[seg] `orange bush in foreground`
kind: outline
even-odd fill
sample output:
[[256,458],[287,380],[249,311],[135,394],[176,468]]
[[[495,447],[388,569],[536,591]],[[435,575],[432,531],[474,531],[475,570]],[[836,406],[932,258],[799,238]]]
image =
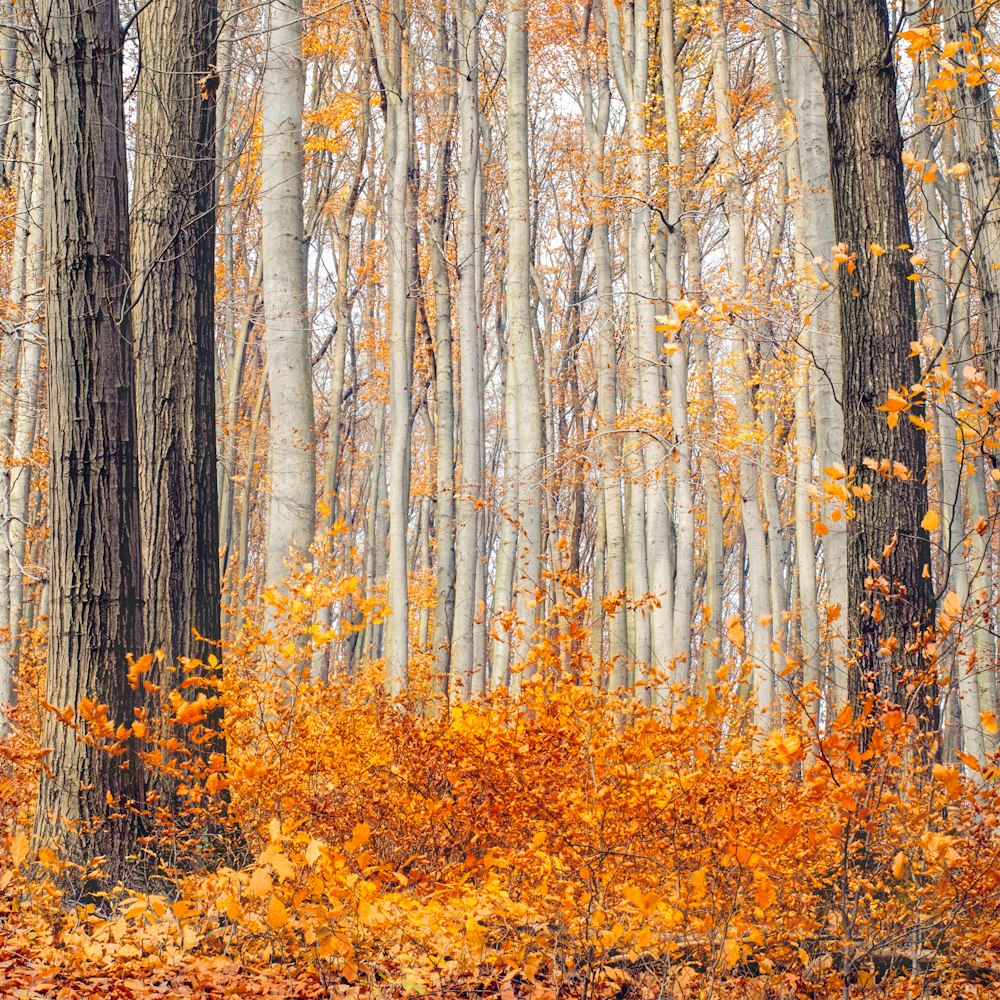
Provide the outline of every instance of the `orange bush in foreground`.
[[[661,997],[707,995],[753,981],[780,995],[990,995],[1000,942],[1000,844],[995,766],[982,774],[939,763],[912,720],[897,712],[855,719],[846,709],[819,738],[789,703],[788,724],[765,739],[753,731],[733,690],[724,683],[666,713],[539,674],[516,703],[502,696],[433,712],[383,699],[374,669],[340,685],[293,682],[309,648],[291,641],[288,621],[229,650],[225,691],[207,692],[190,683],[172,701],[175,721],[198,733],[219,699],[226,707],[229,762],[171,757],[192,808],[176,825],[158,815],[146,844],[165,861],[136,880],[77,906],[32,862],[24,830],[32,795],[27,783],[5,781],[8,866],[1,880],[6,949],[34,961],[50,982],[74,974],[153,982],[164,970],[197,969],[222,979],[236,967],[272,971],[290,996],[366,987],[418,994],[483,989],[504,995],[644,991]],[[210,858],[223,814],[246,863],[217,857],[214,870],[193,872],[174,860],[186,845]],[[11,764],[26,774],[36,760],[23,732],[7,749]],[[158,759],[154,725],[131,731],[150,761]],[[59,872],[57,854],[42,848],[42,869]],[[871,729],[864,753],[857,737]]]

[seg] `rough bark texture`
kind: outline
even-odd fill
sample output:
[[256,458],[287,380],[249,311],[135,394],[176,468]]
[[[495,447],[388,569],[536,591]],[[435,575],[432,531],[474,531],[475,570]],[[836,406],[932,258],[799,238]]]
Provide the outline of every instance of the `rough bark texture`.
[[[147,646],[165,650],[167,667],[186,657],[206,661],[220,635],[219,526],[216,478],[214,274],[215,52],[218,12],[215,0],[162,0],[143,9],[138,26],[144,56],[137,92],[136,150],[131,221],[138,430],[140,507],[144,581],[144,625]],[[182,678],[169,675],[150,678],[170,691]]]
[[[848,690],[855,704],[871,689],[894,703],[905,701],[904,672],[922,675],[925,663],[915,643],[920,630],[929,624],[933,608],[929,570],[929,539],[919,523],[927,510],[925,433],[904,415],[892,429],[879,409],[892,391],[913,385],[920,376],[909,345],[918,336],[909,251],[895,249],[910,242],[901,154],[902,144],[896,104],[896,79],[885,0],[829,0],[821,9],[821,46],[831,152],[836,236],[857,258],[853,275],[840,268],[840,303],[843,344],[845,463],[857,486],[871,486],[871,500],[857,502],[848,529],[848,624],[853,653]],[[868,467],[864,461],[889,462],[888,476]],[[888,250],[878,257],[867,249],[874,241]],[[888,656],[879,651],[894,639],[897,645]],[[892,463],[901,463],[908,472],[894,475]]]
[[[48,0],[42,4],[43,46],[41,79],[44,128],[46,309],[49,347],[48,374],[51,537],[51,601],[46,699],[54,706],[76,708],[84,698],[106,706],[108,719],[130,722],[134,697],[127,681],[126,653],[141,648],[141,591],[132,332],[128,310],[129,262],[125,179],[126,167],[118,3],[112,0]],[[99,732],[81,711],[79,733],[46,712],[42,740],[52,750],[40,785],[35,831],[39,839],[66,835],[67,854],[80,862],[103,853],[105,870],[113,877],[124,874],[139,823],[130,803],[142,800],[142,773],[127,744],[114,753],[90,747],[80,736]]]

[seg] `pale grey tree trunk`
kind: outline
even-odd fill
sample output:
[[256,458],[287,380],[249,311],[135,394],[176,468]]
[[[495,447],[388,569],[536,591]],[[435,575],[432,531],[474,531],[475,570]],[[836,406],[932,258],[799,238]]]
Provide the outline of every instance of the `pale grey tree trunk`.
[[[731,335],[733,339],[731,353],[735,380],[734,391],[737,419],[743,436],[738,460],[740,499],[747,549],[752,612],[750,654],[752,658],[756,691],[755,718],[759,728],[767,729],[772,723],[775,683],[771,649],[771,596],[768,542],[758,497],[760,449],[752,444],[756,428],[756,415],[749,396],[750,374],[746,319],[734,317]],[[719,160],[725,186],[728,223],[728,255],[733,304],[741,306],[747,296],[745,205],[735,146],[735,135],[729,98],[730,78],[724,15],[721,0],[711,0],[711,38],[713,62],[713,86],[719,149]]]
[[302,122],[304,107],[304,65],[302,45],[303,0],[269,0],[269,29],[267,59],[263,80],[261,158],[261,182],[263,282],[270,404],[268,463],[270,481],[265,579],[271,585],[284,579],[290,558],[307,556],[315,531],[315,471],[313,399],[310,358],[311,332],[308,321],[306,244],[304,239]]
[[446,7],[441,11],[437,34],[436,56],[438,64],[440,94],[438,112],[444,137],[437,150],[433,212],[428,250],[433,284],[435,309],[434,344],[436,420],[436,482],[435,501],[436,595],[433,637],[434,669],[433,691],[447,699],[450,686],[451,636],[456,600],[455,534],[456,528],[455,493],[455,427],[452,343],[451,287],[447,259],[447,236],[450,204],[449,189],[451,168],[452,134],[456,111],[450,81],[455,62],[454,45],[450,38]]
[[[621,602],[608,616],[608,658],[610,667],[607,683],[612,692],[628,682],[628,612],[625,605],[627,555],[622,504],[621,477],[623,473],[621,441],[618,431],[617,346],[614,309],[612,256],[606,199],[605,146],[610,117],[611,98],[607,67],[604,59],[597,59],[595,82],[588,64],[584,64],[582,79],[585,130],[587,134],[589,161],[588,183],[596,289],[597,320],[595,328],[598,408],[602,438],[599,507],[603,521],[604,565],[607,593]],[[590,16],[599,14],[600,4],[595,2]]]
[[480,283],[477,278],[477,264],[481,255],[477,193],[481,184],[479,112],[479,31],[475,0],[454,0],[457,47],[459,158],[457,174],[456,232],[457,308],[460,352],[459,381],[461,402],[459,431],[460,471],[456,486],[457,497],[455,535],[456,568],[454,617],[451,633],[452,671],[470,688],[473,674],[486,669],[474,650],[477,569],[481,564],[484,543],[481,508],[483,469],[483,343],[480,322]]
[[[829,264],[835,237],[830,169],[830,153],[822,79],[814,45],[818,34],[818,0],[798,0],[797,35],[788,35],[793,87],[791,99],[796,128],[796,146],[800,168],[802,212],[796,227],[796,253],[797,287],[803,311],[811,316],[808,324],[817,457],[820,470],[831,469],[843,464],[843,416],[842,403],[843,370],[840,323],[835,274],[816,263],[817,258]],[[830,697],[832,704],[843,704],[847,698],[847,519],[824,519],[830,532],[822,539],[828,603],[840,607],[840,617],[832,621],[829,654]]]
[[32,453],[34,448],[41,396],[40,364],[42,353],[43,331],[40,323],[44,285],[42,236],[43,180],[40,149],[36,143],[25,270],[25,285],[20,372],[10,474],[10,505],[9,540],[10,546],[9,665],[6,656],[0,668],[15,677],[17,673],[26,576],[27,533],[31,523],[30,491],[33,469]]
[[[696,511],[692,475],[691,431],[688,414],[688,357],[687,334],[690,328],[682,325],[676,332],[668,349],[670,353],[670,413],[676,452],[674,464],[675,488],[674,520],[676,542],[672,649],[676,660],[672,680],[686,687],[690,679],[692,628],[694,612],[694,582],[696,531]],[[666,278],[668,300],[675,304],[682,296],[681,238],[682,234],[682,155],[675,59],[674,0],[661,0],[661,58],[664,113],[667,137],[668,188],[667,221],[672,231],[667,235]],[[672,307],[671,312],[674,322],[679,322],[676,309]]]
[[[693,374],[702,373],[698,382],[702,415],[697,428],[697,436],[701,442],[700,459],[702,487],[705,495],[706,535],[705,604],[708,608],[703,638],[701,691],[714,678],[721,662],[721,643],[724,637],[723,614],[725,559],[724,513],[721,489],[721,471],[715,453],[715,429],[714,418],[716,407],[707,329],[703,327],[693,337]],[[702,295],[702,256],[697,221],[689,210],[684,226],[690,292],[697,300]]]
[[[605,2],[609,62],[626,112],[626,134],[629,156],[628,282],[632,328],[630,368],[632,373],[633,420],[655,422],[662,411],[660,334],[656,330],[654,291],[651,272],[650,185],[648,156],[646,149],[650,12],[647,0],[631,0],[621,5]],[[665,467],[668,456],[660,434],[641,431],[641,482],[632,488],[634,501],[642,496],[642,505],[633,506],[633,560],[639,557],[637,546],[641,535],[645,550],[645,567],[636,566],[638,587],[644,575],[653,602],[644,615],[648,621],[649,647],[645,665],[669,670],[673,659],[673,569],[670,548],[670,515],[667,503]],[[642,661],[645,651],[637,648],[636,657]]]
[[506,0],[506,68],[508,128],[507,141],[508,247],[506,294],[508,331],[508,398],[517,410],[508,439],[509,472],[517,487],[517,532],[514,586],[518,623],[518,639],[513,650],[515,677],[525,667],[538,613],[535,590],[541,586],[542,530],[542,426],[538,372],[532,336],[530,196],[528,142],[528,67],[527,0]]

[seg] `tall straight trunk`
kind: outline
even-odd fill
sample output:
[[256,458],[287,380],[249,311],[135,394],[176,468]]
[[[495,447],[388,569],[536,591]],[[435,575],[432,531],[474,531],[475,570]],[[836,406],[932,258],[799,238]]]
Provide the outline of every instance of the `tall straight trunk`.
[[[632,398],[636,416],[648,421],[657,422],[662,411],[661,368],[661,336],[656,329],[654,291],[651,270],[652,253],[649,164],[646,150],[650,16],[648,0],[635,0],[619,5],[604,2],[609,60],[626,113],[626,134],[629,156],[630,212],[628,224],[628,283],[632,332],[629,364],[632,374]],[[659,434],[640,434],[642,481],[633,488],[633,559],[641,558],[636,548],[641,535],[645,549],[645,567],[636,566],[638,577],[643,577],[655,601],[646,613],[649,634],[648,667],[670,668],[673,658],[673,569],[670,548],[671,529],[664,470],[668,455]],[[637,657],[646,652],[637,649]]]
[[[455,588],[455,426],[452,351],[451,286],[446,255],[451,157],[451,136],[455,113],[455,99],[442,79],[439,115],[446,135],[437,156],[433,217],[429,249],[435,308],[434,341],[436,420],[436,438],[435,545],[437,561],[435,614],[433,635],[434,669],[433,691],[448,699],[451,659],[450,638],[456,601]],[[437,30],[437,60],[441,74],[451,71],[454,61],[454,46],[449,42],[447,16],[443,10]]]
[[[44,226],[48,376],[51,595],[46,701],[57,708],[78,707],[84,698],[107,707],[107,718],[130,724],[135,700],[127,678],[126,654],[141,650],[141,575],[132,330],[128,309],[129,257],[120,22],[117,0],[44,0],[39,11],[44,31],[41,74],[45,175]],[[81,739],[92,727],[82,711],[79,733],[46,711],[41,743],[52,750],[40,782],[34,832],[40,841],[63,838],[69,859],[82,862],[104,854],[103,871],[112,878],[122,875],[141,823],[130,806],[144,803],[142,765],[126,739],[121,756],[109,754]]]
[[[723,614],[725,559],[724,513],[721,486],[721,470],[713,449],[715,398],[707,331],[703,330],[693,337],[693,369],[703,374],[698,381],[702,414],[697,436],[704,442],[700,456],[702,488],[705,496],[706,531],[704,603],[707,607],[702,646],[702,674],[699,689],[703,690],[716,674],[721,662],[720,650],[723,637]],[[684,232],[690,293],[698,300],[702,297],[702,256],[697,222],[689,211],[684,224]]]
[[480,287],[477,277],[477,262],[480,256],[477,192],[480,184],[479,79],[479,32],[475,0],[454,0],[457,41],[459,160],[457,175],[456,231],[457,309],[459,328],[460,361],[459,380],[461,405],[459,418],[460,470],[457,486],[455,537],[456,571],[454,617],[451,633],[451,665],[455,676],[471,678],[474,671],[484,671],[485,665],[474,656],[476,577],[485,545],[480,507],[483,473],[483,346],[480,310]]
[[507,140],[508,248],[506,296],[508,329],[508,399],[517,410],[508,439],[508,461],[512,478],[517,488],[517,553],[514,586],[520,635],[515,645],[513,669],[524,669],[537,615],[536,589],[541,585],[542,527],[542,420],[538,374],[532,335],[531,272],[531,245],[528,137],[528,67],[527,0],[507,0],[506,9],[508,135]]
[[385,645],[385,680],[387,691],[392,695],[399,695],[407,686],[408,666],[409,606],[406,555],[409,508],[408,496],[410,421],[410,355],[407,318],[409,265],[408,248],[408,172],[410,155],[409,86],[409,68],[403,54],[408,42],[402,4],[395,3],[392,17],[393,35],[387,57],[393,66],[391,79],[383,78],[387,88],[387,129],[391,130],[391,152],[387,214],[387,250],[389,265],[389,452],[387,482],[389,511],[387,596],[389,608]]
[[[810,388],[813,396],[817,460],[821,470],[832,469],[843,463],[843,367],[839,307],[835,291],[836,275],[813,264],[817,257],[828,260],[835,240],[829,141],[821,71],[814,49],[808,44],[818,33],[818,0],[798,0],[797,34],[787,33],[792,85],[791,102],[796,128],[796,143],[801,181],[800,214],[796,215],[796,268],[797,286],[803,311],[809,314]],[[833,621],[829,650],[830,699],[837,706],[847,700],[847,518],[826,519],[829,531],[822,541],[828,603],[840,607],[841,617]]]
[[262,102],[261,183],[263,282],[270,404],[268,463],[270,482],[265,579],[270,585],[286,577],[289,558],[307,555],[315,530],[315,472],[313,399],[310,358],[311,332],[308,319],[306,243],[304,239],[302,122],[304,107],[304,66],[302,44],[303,0],[269,0],[269,33]]
[[[922,179],[925,239],[929,275],[926,285],[931,326],[935,337],[943,343],[950,342],[952,358],[961,359],[961,350],[966,344],[964,323],[954,314],[960,291],[949,287],[950,271],[948,253],[951,243],[950,231],[961,232],[962,220],[961,208],[946,190],[953,183],[942,174],[934,179],[927,173]],[[965,549],[964,486],[964,463],[959,446],[960,426],[957,417],[960,401],[948,392],[933,410],[937,425],[940,452],[941,558],[940,569],[944,578],[938,584],[938,592],[955,591],[964,604],[968,603],[970,584]],[[958,697],[957,709],[962,750],[985,764],[980,694],[975,668],[975,657],[970,664],[969,636],[960,633],[951,647],[946,669],[951,678],[950,686]],[[918,138],[920,156],[930,161],[935,150],[930,129],[923,129]],[[919,98],[925,96],[928,65],[918,67]],[[954,218],[945,218],[950,205],[957,209]]]
[[14,179],[14,163],[8,156],[8,146],[10,127],[14,105],[14,80],[18,48],[18,33],[13,0],[1,0],[0,5],[0,185],[10,185]]
[[[28,95],[20,104],[20,162],[17,175],[16,216],[9,277],[10,284],[11,320],[6,326],[0,351],[0,508],[4,527],[0,549],[0,628],[8,628],[8,637],[0,643],[0,712],[12,704],[15,688],[15,633],[17,624],[12,613],[13,591],[17,589],[16,577],[22,571],[13,554],[11,536],[14,531],[10,501],[14,479],[11,462],[18,394],[18,383],[23,325],[27,316],[29,239],[33,222],[40,227],[41,218],[33,219],[32,206],[35,185],[37,152],[36,132],[37,98],[33,90],[27,87]],[[6,731],[6,717],[0,714],[0,734]]]
[[[965,537],[969,543],[966,571],[968,582],[967,606],[972,614],[972,632],[975,658],[972,664],[977,685],[980,711],[996,714],[998,709],[995,660],[995,641],[992,626],[991,580],[993,571],[991,537],[989,532],[979,532],[978,525],[989,522],[989,504],[987,499],[984,455],[980,452],[962,456],[962,487],[968,520],[965,524],[959,518],[956,535]],[[969,310],[968,277],[960,257],[949,264],[957,273],[957,286],[951,290],[954,297],[952,338],[958,359],[971,358]],[[960,230],[963,213],[957,185],[953,183],[946,190],[951,228]],[[986,732],[979,722],[980,737],[985,755],[993,754],[1000,744],[997,735]]]
[[[848,620],[853,659],[848,692],[857,706],[870,690],[893,703],[907,702],[906,684],[917,684],[914,711],[922,709],[927,726],[935,726],[931,678],[925,676],[919,637],[933,621],[929,539],[920,522],[927,511],[925,432],[904,416],[893,429],[877,407],[884,405],[891,391],[907,391],[921,376],[909,345],[918,336],[909,251],[896,249],[911,242],[902,165],[902,142],[896,103],[896,76],[885,0],[829,0],[820,8],[821,50],[831,152],[836,236],[857,258],[853,274],[840,270],[840,310],[843,341],[845,465],[855,473],[855,485],[871,489],[871,500],[858,502],[848,526]],[[906,474],[879,474],[882,461],[902,463]],[[881,257],[868,251],[873,242],[887,249]],[[884,588],[872,588],[867,580],[885,580]]]
[[9,628],[9,670],[15,679],[18,665],[22,615],[24,606],[28,528],[32,524],[30,504],[34,448],[40,402],[40,366],[43,338],[41,323],[43,277],[43,174],[40,144],[36,144],[31,184],[32,189],[28,240],[26,250],[21,360],[10,474],[10,514],[8,537],[10,547]]
[[[691,436],[688,412],[688,346],[679,329],[670,347],[670,407],[673,436],[676,443],[674,473],[676,485],[674,511],[676,544],[674,589],[673,652],[676,658],[672,681],[686,686],[690,678],[692,629],[694,610],[694,580],[696,535],[695,506],[691,464],[692,460]],[[667,298],[672,302],[680,300],[682,289],[682,155],[675,59],[674,0],[661,0],[661,67],[667,140],[668,184],[667,217],[668,223],[666,269]]]
[[[628,612],[624,606],[627,555],[621,491],[622,457],[620,438],[617,432],[618,406],[617,370],[618,364],[613,292],[613,274],[609,223],[606,207],[605,145],[610,117],[611,96],[606,62],[598,59],[596,81],[592,81],[589,66],[585,66],[583,73],[584,122],[587,134],[589,162],[588,183],[597,304],[596,347],[598,407],[602,435],[599,503],[604,525],[606,592],[622,603],[608,614],[608,658],[610,667],[607,683],[611,691],[626,685],[628,680]],[[601,12],[600,2],[591,4],[586,23]],[[602,665],[595,662],[595,671]]]
[[[759,486],[751,441],[754,436],[757,418],[750,396],[749,346],[745,319],[738,315],[733,318],[731,356],[735,383],[736,415],[742,433],[751,438],[741,447],[738,462],[741,507],[747,552],[752,613],[750,654],[752,658],[756,691],[756,719],[761,728],[770,725],[775,691],[775,679],[770,646],[771,595],[768,541],[758,497]],[[735,145],[735,134],[729,96],[729,65],[722,0],[710,0],[712,19],[711,39],[713,59],[713,84],[719,147],[719,160],[724,176],[728,225],[727,245],[734,304],[738,309],[744,305],[747,293],[745,247],[746,243],[745,204]]]
[[[136,382],[139,459],[139,503],[144,579],[144,628],[146,644],[167,654],[162,664],[156,660],[149,680],[162,688],[155,706],[166,706],[166,696],[185,679],[178,666],[187,658],[207,662],[220,638],[219,519],[216,446],[215,343],[215,43],[219,20],[216,0],[164,0],[141,9],[137,26],[144,54],[137,88],[136,139],[131,226],[132,270],[136,292],[132,315],[136,346]],[[205,753],[220,748],[205,744]]]
[[[342,515],[341,496],[342,481],[341,468],[341,441],[343,434],[343,409],[347,351],[352,297],[349,291],[349,281],[352,252],[352,227],[363,181],[370,122],[370,109],[363,104],[361,110],[361,125],[358,131],[358,157],[348,195],[339,209],[335,221],[337,248],[337,280],[334,305],[335,327],[331,363],[326,455],[322,496],[330,509],[325,520],[325,541],[332,546],[335,525]],[[323,681],[329,680],[331,648],[327,645],[316,650],[313,659],[313,672]],[[334,616],[334,608],[327,606],[320,610],[319,621],[323,628],[329,628]],[[350,508],[349,484],[343,506]],[[363,71],[363,57],[359,56],[359,71]]]

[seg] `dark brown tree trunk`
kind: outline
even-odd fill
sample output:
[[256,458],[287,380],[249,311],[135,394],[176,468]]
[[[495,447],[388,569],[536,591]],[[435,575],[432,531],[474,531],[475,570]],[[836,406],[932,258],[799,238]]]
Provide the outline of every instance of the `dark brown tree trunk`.
[[40,786],[35,831],[38,839],[63,839],[67,857],[82,863],[104,854],[104,872],[115,878],[125,873],[141,822],[132,805],[143,800],[142,775],[128,740],[117,742],[99,722],[104,710],[112,723],[132,723],[134,698],[127,676],[126,654],[141,648],[141,581],[137,486],[133,343],[128,309],[129,271],[125,143],[118,0],[43,0],[41,77],[45,183],[44,228],[48,349],[48,409],[50,454],[51,598],[46,700],[55,707],[77,709],[78,732],[46,712],[42,739],[51,752]]
[[[856,707],[870,690],[893,703],[921,706],[926,716],[932,715],[931,689],[918,639],[931,620],[933,607],[928,536],[919,524],[927,510],[925,433],[902,413],[895,428],[890,428],[883,407],[891,391],[904,392],[920,379],[919,365],[909,346],[917,337],[915,301],[909,248],[910,238],[901,155],[902,143],[896,104],[896,79],[885,0],[829,0],[821,6],[821,46],[831,152],[836,234],[856,263],[852,274],[845,263],[838,271],[844,360],[845,466],[855,475],[850,484],[871,489],[871,500],[853,498],[855,514],[848,527],[848,619],[853,661],[850,665],[849,693]],[[880,257],[869,249],[874,242],[886,250]]]
[[[214,64],[219,11],[215,0],[160,0],[143,8],[137,23],[144,57],[137,87],[136,155],[131,219],[139,457],[139,498],[145,594],[144,625],[148,649],[163,649],[166,655],[149,678],[162,688],[161,700],[181,686],[185,658],[207,662],[220,636],[219,538],[216,452],[214,282],[215,160],[215,98],[218,82]],[[223,750],[218,739],[198,744],[202,756]],[[176,782],[156,779],[157,790],[169,795]],[[211,697],[213,671],[200,669]]]

